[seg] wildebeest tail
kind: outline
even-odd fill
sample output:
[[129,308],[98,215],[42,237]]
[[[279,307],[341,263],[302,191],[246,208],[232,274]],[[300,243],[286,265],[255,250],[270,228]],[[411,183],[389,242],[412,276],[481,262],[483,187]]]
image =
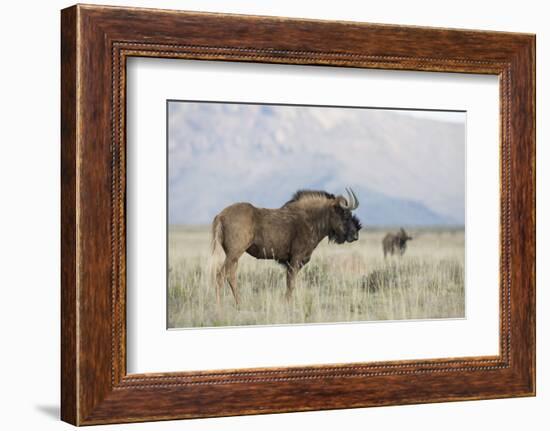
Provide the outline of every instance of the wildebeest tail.
[[219,215],[214,218],[211,228],[211,254],[215,254],[218,248],[221,248],[223,243],[223,228],[220,216]]
[[219,215],[214,218],[211,227],[211,254],[208,260],[208,271],[210,278],[210,286],[216,286],[216,280],[217,274],[222,265],[224,252],[222,252],[223,248],[223,228],[222,221]]

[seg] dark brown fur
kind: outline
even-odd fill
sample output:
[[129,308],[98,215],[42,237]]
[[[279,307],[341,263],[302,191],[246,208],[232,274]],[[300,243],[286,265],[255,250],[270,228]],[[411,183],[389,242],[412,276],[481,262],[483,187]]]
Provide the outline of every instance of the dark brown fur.
[[226,208],[215,217],[212,226],[213,253],[218,245],[222,247],[226,255],[224,263],[216,272],[216,288],[218,304],[220,300],[220,290],[226,279],[232,290],[237,306],[239,302],[239,293],[237,285],[237,267],[239,259],[245,252],[258,259],[271,259],[283,264],[287,270],[287,285],[286,298],[291,299],[295,276],[304,265],[308,263],[314,250],[323,239],[328,236],[330,240],[340,244],[357,240],[361,226],[359,220],[351,214],[351,210],[343,208],[349,203],[344,196],[335,196],[325,192],[315,191],[300,191],[295,194],[292,199],[278,209],[257,208],[249,203],[236,203]]
[[400,231],[396,233],[389,233],[384,237],[382,241],[384,257],[386,257],[389,252],[390,255],[394,255],[394,253],[399,253],[400,257],[405,253],[407,246],[407,241],[414,239],[407,234],[403,228],[400,228]]

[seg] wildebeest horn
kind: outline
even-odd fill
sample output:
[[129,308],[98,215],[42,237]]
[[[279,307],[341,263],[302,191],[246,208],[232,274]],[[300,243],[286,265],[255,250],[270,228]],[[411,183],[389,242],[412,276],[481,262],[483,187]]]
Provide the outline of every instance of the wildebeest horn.
[[359,201],[357,197],[351,187],[350,186],[349,191],[353,197],[354,203],[351,209],[353,210],[357,209],[359,205]]
[[341,201],[340,204],[342,208],[347,209],[351,211],[356,209],[359,205],[359,202],[355,194],[351,188],[345,188],[348,198]]

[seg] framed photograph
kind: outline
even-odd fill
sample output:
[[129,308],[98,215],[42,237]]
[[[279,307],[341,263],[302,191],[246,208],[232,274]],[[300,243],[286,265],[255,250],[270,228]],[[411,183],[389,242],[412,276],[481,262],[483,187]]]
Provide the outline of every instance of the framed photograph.
[[83,425],[528,396],[535,395],[535,35],[524,34],[81,5],[61,11],[62,131],[62,347],[61,417],[68,423]]

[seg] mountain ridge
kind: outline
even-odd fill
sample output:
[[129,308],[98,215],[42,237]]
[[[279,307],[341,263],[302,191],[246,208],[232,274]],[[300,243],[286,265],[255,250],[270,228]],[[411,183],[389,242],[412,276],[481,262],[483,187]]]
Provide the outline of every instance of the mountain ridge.
[[246,201],[258,206],[275,208],[283,204],[297,189],[319,189],[340,195],[346,186],[353,186],[361,202],[358,214],[367,225],[397,224],[414,225],[459,225],[464,223],[464,124],[409,117],[401,111],[397,112],[376,110],[333,108],[277,107],[262,105],[235,105],[171,102],[169,106],[169,223],[207,224],[225,206],[238,201]]

